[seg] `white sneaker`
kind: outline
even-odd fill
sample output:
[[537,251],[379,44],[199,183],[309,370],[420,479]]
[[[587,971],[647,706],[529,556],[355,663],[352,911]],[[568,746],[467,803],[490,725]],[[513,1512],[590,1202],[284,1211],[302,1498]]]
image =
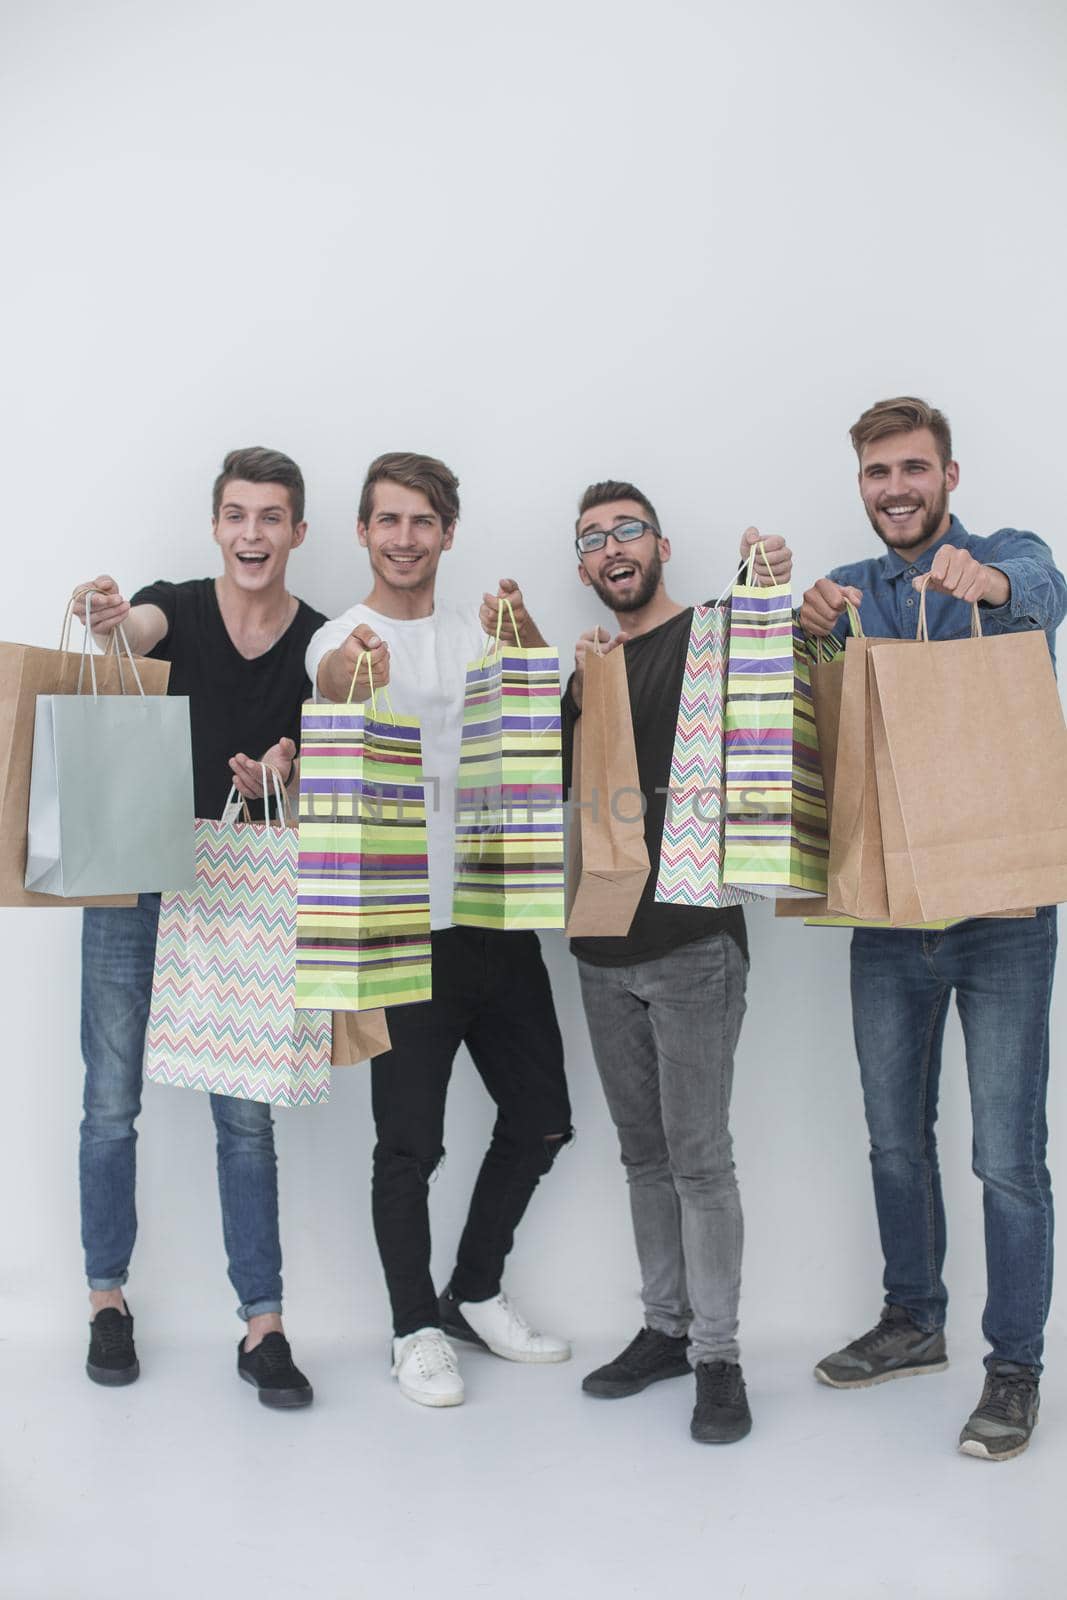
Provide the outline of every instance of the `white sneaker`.
[[504,1359],[530,1363],[562,1362],[571,1358],[571,1347],[564,1339],[534,1330],[502,1290],[496,1297],[480,1302],[458,1302],[448,1297],[448,1312],[446,1325],[450,1334],[481,1346]]
[[426,1327],[401,1338],[394,1338],[392,1374],[397,1378],[400,1390],[406,1397],[422,1405],[440,1407],[460,1405],[464,1398],[464,1386],[453,1349],[439,1328]]

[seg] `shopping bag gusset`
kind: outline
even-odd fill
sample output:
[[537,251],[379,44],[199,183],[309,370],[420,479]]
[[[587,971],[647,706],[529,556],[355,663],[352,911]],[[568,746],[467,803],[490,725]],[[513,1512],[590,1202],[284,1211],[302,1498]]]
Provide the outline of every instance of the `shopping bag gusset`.
[[391,1043],[385,1009],[376,1009],[362,1012],[339,1011],[333,1012],[331,1066],[338,1067],[358,1065],[391,1050]]

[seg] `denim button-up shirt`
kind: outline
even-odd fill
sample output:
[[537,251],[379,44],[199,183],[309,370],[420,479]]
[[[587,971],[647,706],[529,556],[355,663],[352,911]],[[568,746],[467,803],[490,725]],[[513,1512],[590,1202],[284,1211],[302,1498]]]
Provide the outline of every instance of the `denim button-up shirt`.
[[[937,552],[947,545],[965,549],[979,562],[1002,571],[1011,584],[1011,595],[1004,606],[979,605],[984,634],[1043,629],[1055,663],[1055,631],[1067,612],[1067,581],[1055,565],[1050,548],[1032,532],[1005,528],[985,537],[971,536],[953,514],[946,534],[917,558],[890,549],[881,557],[837,567],[828,575],[835,583],[863,590],[860,618],[865,633],[871,637],[915,638],[920,598],[912,579],[929,572]],[[929,591],[925,600],[929,639],[943,640],[969,636],[972,608],[951,596]],[[842,616],[833,633],[842,641],[849,635],[847,616]]]

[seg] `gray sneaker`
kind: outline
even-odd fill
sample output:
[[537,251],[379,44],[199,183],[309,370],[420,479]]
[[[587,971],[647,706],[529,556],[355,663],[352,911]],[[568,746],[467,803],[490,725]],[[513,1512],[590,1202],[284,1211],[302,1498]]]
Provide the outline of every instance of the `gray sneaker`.
[[960,1435],[959,1448],[962,1453],[996,1461],[1011,1459],[1026,1450],[1038,1419],[1039,1401],[1038,1378],[1031,1368],[1006,1362],[998,1362],[988,1371],[979,1403]]
[[872,1386],[895,1378],[945,1370],[948,1364],[943,1330],[927,1332],[919,1328],[901,1307],[886,1304],[877,1325],[868,1332],[822,1360],[814,1369],[814,1375],[821,1383],[838,1388],[855,1388]]

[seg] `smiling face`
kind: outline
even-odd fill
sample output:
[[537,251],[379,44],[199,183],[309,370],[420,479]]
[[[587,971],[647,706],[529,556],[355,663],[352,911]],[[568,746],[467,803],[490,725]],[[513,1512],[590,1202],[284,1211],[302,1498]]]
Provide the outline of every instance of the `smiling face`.
[[366,548],[376,580],[394,591],[414,593],[433,586],[441,553],[452,546],[455,522],[446,527],[425,493],[387,480],[380,480],[373,485],[372,509],[368,523],[359,522],[356,529],[359,542]]
[[648,522],[648,511],[639,501],[624,499],[593,507],[582,515],[578,527],[578,535],[598,529],[608,535],[605,546],[580,558],[578,570],[582,582],[593,589],[603,603],[616,613],[639,611],[650,602],[661,586],[663,564],[670,559],[670,545],[667,539],[646,531],[640,538],[621,543],[611,537],[611,528],[632,521]]
[[925,427],[911,432],[890,434],[864,446],[860,457],[859,486],[865,509],[875,531],[889,548],[914,555],[931,545],[946,532],[950,521],[949,496],[959,482],[959,468],[953,460],[943,465],[934,435]]
[[303,542],[307,529],[306,521],[293,526],[289,489],[283,484],[232,479],[223,486],[218,515],[212,522],[213,534],[222,552],[226,576],[243,591],[260,592],[283,582],[289,553]]

